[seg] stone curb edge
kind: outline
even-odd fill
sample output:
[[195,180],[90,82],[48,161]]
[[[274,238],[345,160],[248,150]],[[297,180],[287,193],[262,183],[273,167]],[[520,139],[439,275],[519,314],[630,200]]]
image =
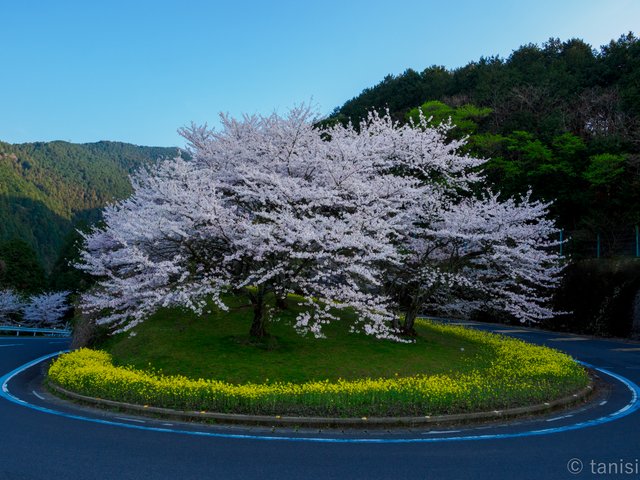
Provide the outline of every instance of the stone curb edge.
[[152,414],[164,417],[192,421],[210,421],[227,424],[256,425],[274,427],[322,427],[326,428],[339,427],[361,428],[366,427],[404,427],[456,423],[469,423],[504,419],[542,413],[567,407],[586,399],[594,393],[593,378],[590,374],[591,383],[576,393],[545,403],[522,407],[491,411],[431,416],[342,418],[338,417],[311,417],[256,415],[218,413],[203,411],[184,411],[122,402],[86,396],[67,390],[48,380],[46,385],[56,393],[64,397],[95,406],[113,408],[134,413]]

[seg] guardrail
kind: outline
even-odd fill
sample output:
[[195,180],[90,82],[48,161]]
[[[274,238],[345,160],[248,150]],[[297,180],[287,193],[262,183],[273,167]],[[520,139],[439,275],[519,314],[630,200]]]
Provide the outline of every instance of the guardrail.
[[61,336],[66,337],[71,336],[71,331],[68,329],[55,329],[45,328],[29,327],[7,326],[0,325],[0,332],[15,332],[16,336],[18,336],[22,333],[33,333],[33,337],[40,333],[47,336]]

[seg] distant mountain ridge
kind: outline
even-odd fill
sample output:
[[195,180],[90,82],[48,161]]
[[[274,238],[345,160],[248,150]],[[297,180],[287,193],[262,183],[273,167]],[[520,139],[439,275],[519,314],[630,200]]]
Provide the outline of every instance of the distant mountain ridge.
[[179,152],[178,148],[140,146],[119,142],[103,141],[94,143],[78,144],[60,141],[16,144],[0,142],[0,242],[16,238],[24,240],[35,250],[39,259],[48,271],[53,265],[66,238],[79,222],[92,223],[99,219],[101,209],[109,202],[125,198],[132,192],[128,176],[138,168],[166,157],[175,157]]
[[335,108],[328,120],[346,123],[350,120],[357,123],[372,109],[382,112],[388,110],[394,119],[404,121],[408,112],[428,101],[440,101],[452,107],[457,107],[467,104],[491,108],[493,113],[486,119],[485,129],[494,133],[507,133],[517,129],[532,131],[543,136],[566,131],[591,135],[595,133],[626,134],[637,143],[638,119],[640,115],[640,40],[630,31],[597,50],[577,37],[564,41],[552,38],[540,46],[531,43],[521,46],[508,57],[486,56],[455,69],[448,69],[443,66],[433,65],[420,72],[410,69],[398,75],[387,74],[377,85],[366,88],[358,95]]

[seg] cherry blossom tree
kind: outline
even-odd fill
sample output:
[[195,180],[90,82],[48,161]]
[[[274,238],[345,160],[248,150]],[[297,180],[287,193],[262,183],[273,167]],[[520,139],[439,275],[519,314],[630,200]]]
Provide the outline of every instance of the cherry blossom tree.
[[500,200],[498,194],[486,194],[478,198],[466,197],[452,203],[443,203],[420,222],[415,222],[413,232],[404,245],[406,254],[402,267],[390,270],[392,290],[406,312],[402,329],[407,334],[414,334],[414,322],[418,313],[424,310],[458,316],[466,316],[475,311],[503,312],[522,321],[536,321],[551,317],[555,314],[548,306],[551,291],[559,282],[562,265],[557,253],[558,242],[553,240],[558,231],[547,217],[547,204],[530,200],[528,195],[519,201],[514,199]]
[[64,318],[70,307],[67,303],[68,291],[58,292],[46,293],[39,295],[35,295],[29,299],[28,303],[24,305],[23,312],[24,320],[32,326],[54,328],[64,326]]
[[23,308],[24,303],[21,297],[14,291],[10,289],[6,289],[4,290],[0,290],[0,324],[8,324],[17,323],[17,318]]
[[[488,212],[498,197],[485,196],[471,202],[470,192],[482,181],[475,172],[482,161],[459,153],[463,141],[446,142],[447,125],[431,128],[422,116],[416,124],[401,125],[373,112],[356,129],[353,125],[316,129],[308,108],[293,109],[288,116],[248,117],[238,120],[223,115],[221,132],[195,126],[181,131],[189,143],[189,159],[170,159],[132,176],[133,196],[104,210],[104,226],[87,234],[79,268],[99,278],[98,287],[81,298],[85,310],[101,313],[100,323],[112,325],[115,331],[130,330],[161,306],[185,306],[201,314],[211,302],[225,310],[224,293],[243,293],[251,302],[254,314],[250,334],[259,338],[266,334],[266,296],[272,294],[281,299],[293,291],[301,295],[308,308],[298,315],[295,328],[322,337],[322,325],[339,319],[338,310],[349,308],[356,311],[361,330],[381,338],[399,338],[392,299],[414,296],[414,310],[455,293],[454,285],[474,286],[475,291],[491,275],[496,278],[496,288],[484,290],[485,301],[493,295],[493,304],[515,309],[517,295],[533,294],[519,278],[509,285],[501,277],[509,260],[516,261],[528,253],[502,252],[523,237],[497,241],[489,230],[476,238],[468,231],[469,218]],[[462,245],[474,246],[476,254],[458,259],[465,267],[443,271],[448,248],[459,252]],[[510,288],[512,301],[499,303],[497,292],[501,287]],[[451,289],[425,294],[431,284],[451,283]],[[398,284],[392,296],[384,294],[384,282]],[[545,237],[547,224],[541,222],[537,238]],[[522,201],[527,205],[544,210],[543,206]],[[477,271],[492,267],[481,277]]]

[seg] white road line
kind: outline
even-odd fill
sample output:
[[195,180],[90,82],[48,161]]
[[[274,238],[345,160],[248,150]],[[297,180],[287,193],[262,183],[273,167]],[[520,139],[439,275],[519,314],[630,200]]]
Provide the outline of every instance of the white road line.
[[611,351],[626,352],[640,352],[640,347],[630,347],[628,348],[617,348],[611,349]]
[[567,418],[573,417],[573,414],[570,414],[562,416],[551,418],[552,419],[547,419],[546,422],[551,422]]
[[123,417],[113,417],[115,418],[126,421],[128,421],[140,423],[146,423],[145,421],[136,419],[129,418]]
[[35,396],[41,400],[45,400],[45,398],[39,394],[34,390],[32,392]]
[[603,406],[609,402],[606,400],[605,400],[601,402],[600,401],[599,406]]
[[5,347],[20,346],[25,344],[0,344],[0,347]]
[[171,423],[162,423],[163,426],[173,426],[173,424]]

